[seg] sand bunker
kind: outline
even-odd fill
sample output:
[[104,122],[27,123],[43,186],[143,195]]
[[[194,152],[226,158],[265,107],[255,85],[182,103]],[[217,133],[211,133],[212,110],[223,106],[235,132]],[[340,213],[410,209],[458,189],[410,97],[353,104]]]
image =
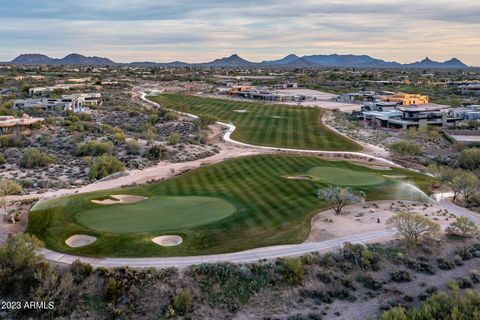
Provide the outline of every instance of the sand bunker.
[[241,113],[246,113],[249,111],[245,109],[241,109],[239,110],[234,110],[234,112]]
[[287,179],[294,180],[310,180],[312,179],[308,176],[290,176],[288,177],[287,178]]
[[95,200],[91,200],[93,203],[106,205],[122,203],[123,204],[129,204],[139,202],[144,200],[148,198],[140,196],[134,195],[111,195],[110,197],[114,199]]
[[181,237],[176,235],[163,235],[165,236],[161,236],[153,238],[152,241],[158,245],[167,247],[180,245],[182,242],[183,241]]
[[277,119],[281,119],[284,117],[280,116],[270,116],[273,118]]
[[86,246],[96,241],[97,238],[92,236],[86,235],[74,235],[70,237],[64,242],[69,246],[75,248]]

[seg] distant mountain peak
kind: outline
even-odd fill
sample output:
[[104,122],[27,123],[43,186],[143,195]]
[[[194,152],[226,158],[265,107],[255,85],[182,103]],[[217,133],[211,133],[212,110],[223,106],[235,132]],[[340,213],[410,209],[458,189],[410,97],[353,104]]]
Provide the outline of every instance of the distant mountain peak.
[[289,54],[280,60],[265,61],[258,63],[251,62],[242,58],[236,53],[226,57],[216,59],[210,62],[189,64],[184,62],[176,61],[167,63],[145,62],[134,62],[126,64],[119,64],[107,58],[94,56],[90,57],[75,53],[71,53],[60,59],[51,58],[42,54],[34,53],[36,54],[21,54],[9,63],[13,64],[36,65],[93,65],[98,66],[121,65],[125,65],[149,67],[185,67],[189,66],[206,67],[239,68],[269,67],[290,68],[315,68],[330,67],[353,68],[423,68],[427,69],[458,68],[469,68],[463,62],[456,58],[443,62],[434,61],[427,57],[421,61],[408,64],[401,64],[397,62],[391,62],[377,59],[367,55],[355,55],[351,54],[345,55],[336,54],[322,55],[307,55],[300,57],[295,54]]

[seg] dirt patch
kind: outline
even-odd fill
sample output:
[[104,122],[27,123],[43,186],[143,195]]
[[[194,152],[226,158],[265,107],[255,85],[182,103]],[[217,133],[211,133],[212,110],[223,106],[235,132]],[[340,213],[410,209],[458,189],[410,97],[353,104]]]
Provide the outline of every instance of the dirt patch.
[[70,237],[64,242],[69,246],[75,248],[86,246],[96,241],[97,238],[92,236],[86,235],[74,235]]
[[334,238],[382,230],[386,228],[385,221],[394,214],[403,211],[410,211],[428,217],[443,226],[445,226],[454,221],[454,215],[435,204],[425,204],[420,202],[408,201],[377,201],[373,202],[368,202],[363,205],[358,205],[345,207],[340,215],[335,215],[333,210],[323,211],[314,216],[311,222],[311,229],[310,234],[305,242],[312,242],[328,240]]
[[114,199],[95,200],[91,200],[91,202],[98,204],[106,205],[122,203],[123,204],[129,204],[139,202],[144,200],[147,199],[146,197],[134,195],[111,195],[110,197]]
[[152,241],[158,245],[167,247],[180,245],[183,241],[181,237],[177,235],[164,235],[166,236],[161,236],[153,238]]

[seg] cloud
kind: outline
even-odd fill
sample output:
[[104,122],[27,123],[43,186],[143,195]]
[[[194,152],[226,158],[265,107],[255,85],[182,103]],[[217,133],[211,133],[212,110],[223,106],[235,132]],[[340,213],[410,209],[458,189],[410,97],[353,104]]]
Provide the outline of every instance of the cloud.
[[345,53],[368,54],[381,58],[403,62],[421,59],[425,55],[439,59],[447,59],[456,55],[468,63],[480,65],[480,18],[480,3],[464,0],[455,1],[431,0],[416,1],[412,0],[306,0],[295,2],[283,0],[235,0],[231,1],[209,0],[196,1],[188,0],[139,0],[135,1],[115,0],[100,1],[46,0],[42,1],[20,0],[12,1],[2,0],[0,34],[0,49],[0,60],[6,60],[25,52],[40,52],[60,56],[72,52],[107,56],[120,61],[145,60],[166,61],[179,59],[197,62],[211,59],[234,52],[253,60],[263,60],[291,53],[303,54],[322,53]]

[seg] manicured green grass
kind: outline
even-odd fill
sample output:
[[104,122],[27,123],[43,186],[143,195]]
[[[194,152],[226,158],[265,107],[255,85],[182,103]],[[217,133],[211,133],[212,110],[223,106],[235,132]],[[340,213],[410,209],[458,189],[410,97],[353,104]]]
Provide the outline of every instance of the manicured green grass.
[[[211,115],[215,116],[221,121],[234,124],[236,129],[232,135],[233,139],[243,142],[256,145],[313,150],[342,151],[359,151],[362,147],[355,142],[336,133],[329,129],[321,123],[322,109],[285,105],[276,105],[248,102],[243,102],[206,98],[177,94],[166,94],[156,97],[149,98],[160,103],[169,108],[194,114],[200,116]],[[247,112],[236,112],[239,110]]]
[[307,172],[312,178],[320,181],[324,183],[333,184],[343,186],[350,186],[371,185],[382,184],[386,179],[380,175],[366,172],[361,172],[348,169],[340,168],[318,167],[314,167]]
[[[328,185],[323,181],[293,180],[286,178],[304,174],[313,168],[324,167],[324,173],[331,169],[334,174],[339,169],[378,176],[387,175],[401,175],[407,178],[399,180],[386,178],[382,184],[351,186],[356,190],[365,192],[367,200],[390,199],[407,199],[416,195],[401,186],[406,182],[414,183],[426,191],[430,184],[430,178],[414,172],[400,169],[380,171],[342,161],[334,162],[325,161],[317,157],[310,157],[279,155],[262,155],[229,160],[215,165],[202,167],[182,176],[152,184],[52,199],[40,203],[32,208],[27,231],[34,234],[44,241],[49,248],[64,252],[97,256],[122,256],[126,257],[191,255],[223,253],[271,245],[301,243],[309,234],[311,217],[319,210],[328,208],[327,204],[318,200],[316,194],[317,188]],[[236,212],[220,220],[216,220],[206,224],[188,227],[177,225],[153,232],[123,233],[98,231],[98,226],[90,228],[76,222],[76,215],[93,210],[99,215],[110,214],[112,209],[126,210],[131,205],[115,205],[111,207],[92,203],[91,199],[98,199],[113,194],[125,194],[149,197],[160,197],[168,196],[183,197],[188,202],[191,196],[212,197],[223,199],[236,206]],[[99,238],[92,244],[82,248],[70,248],[63,241],[73,234],[87,234]],[[159,246],[151,242],[151,238],[166,234],[176,234],[182,236],[184,242],[179,246],[167,248]]]
[[235,213],[236,207],[232,204],[224,199],[213,197],[187,196],[180,197],[170,196],[157,196],[137,203],[127,204],[99,205],[98,207],[79,212],[74,218],[79,224],[96,231],[118,233],[127,233],[158,232],[178,228],[189,228],[204,225],[219,220],[223,219]]

